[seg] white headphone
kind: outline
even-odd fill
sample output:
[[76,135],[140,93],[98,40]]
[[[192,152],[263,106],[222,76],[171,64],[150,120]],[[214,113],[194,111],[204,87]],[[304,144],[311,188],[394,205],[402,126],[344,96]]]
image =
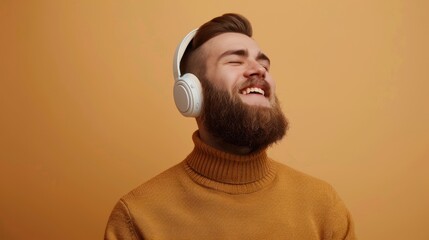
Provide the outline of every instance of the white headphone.
[[201,84],[198,78],[194,74],[190,73],[186,73],[183,75],[181,75],[180,68],[180,63],[183,56],[187,47],[194,37],[198,29],[195,29],[186,35],[177,48],[175,54],[173,61],[173,71],[175,82],[173,92],[174,96],[175,104],[177,108],[184,116],[189,117],[198,117],[201,112],[203,101],[203,97]]

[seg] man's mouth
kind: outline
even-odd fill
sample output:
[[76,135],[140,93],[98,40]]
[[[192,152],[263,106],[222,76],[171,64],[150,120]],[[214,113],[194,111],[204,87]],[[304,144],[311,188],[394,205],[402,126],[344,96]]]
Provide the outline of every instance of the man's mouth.
[[[239,88],[238,93],[242,95],[242,96],[246,98],[245,102],[252,105],[255,104],[260,104],[261,98],[261,97],[267,99],[265,100],[269,100],[271,96],[270,85],[264,80],[257,77],[251,77],[245,82],[241,85],[241,88]],[[263,101],[265,105],[265,103],[267,101]]]
[[241,89],[241,94],[245,95],[252,94],[258,94],[264,96],[265,96],[265,91],[263,89],[256,87],[249,87],[247,88],[246,88],[242,90]]
[[259,81],[252,81],[254,82],[249,82],[238,91],[242,98],[241,99],[245,104],[252,105],[257,105],[266,107],[270,107],[271,106],[270,101],[270,96],[271,94],[270,87],[267,82]]

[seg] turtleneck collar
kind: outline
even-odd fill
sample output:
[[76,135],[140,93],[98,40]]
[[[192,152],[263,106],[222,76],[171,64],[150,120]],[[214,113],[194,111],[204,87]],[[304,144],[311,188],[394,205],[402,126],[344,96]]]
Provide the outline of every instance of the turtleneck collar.
[[193,150],[184,161],[186,170],[190,177],[197,183],[210,188],[228,193],[235,194],[249,193],[257,191],[270,184],[275,177],[277,168],[275,163],[271,159],[267,157],[266,149],[259,150],[246,155],[237,155],[220,151],[206,144],[201,140],[197,131],[193,134],[192,138],[195,145]]

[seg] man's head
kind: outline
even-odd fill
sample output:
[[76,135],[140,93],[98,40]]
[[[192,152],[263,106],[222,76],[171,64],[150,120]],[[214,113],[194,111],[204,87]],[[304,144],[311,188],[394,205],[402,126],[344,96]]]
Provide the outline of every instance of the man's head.
[[252,28],[250,22],[239,14],[225,14],[204,24],[199,28],[195,37],[188,47],[182,60],[181,66],[182,72],[190,72],[194,74],[200,79],[203,90],[204,103],[201,115],[197,119],[198,124],[214,136],[229,144],[248,147],[253,149],[265,147],[281,139],[285,134],[287,127],[287,122],[279,106],[275,93],[275,83],[269,72],[270,60],[261,50],[258,45],[252,38]]

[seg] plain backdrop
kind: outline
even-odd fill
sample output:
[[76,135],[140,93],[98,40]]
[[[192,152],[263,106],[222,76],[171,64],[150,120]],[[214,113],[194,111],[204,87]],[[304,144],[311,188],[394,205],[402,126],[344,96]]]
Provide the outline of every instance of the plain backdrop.
[[241,13],[253,23],[254,37],[273,62],[271,71],[277,83],[277,93],[291,125],[287,137],[268,151],[270,156],[278,161],[331,183],[339,193],[352,213],[359,239],[405,239],[422,240],[429,239],[427,220],[429,216],[429,126],[429,60],[428,1],[409,0],[291,1],[224,1],[216,0],[172,1],[54,0],[24,1],[0,0],[0,239],[102,239],[109,214],[117,200],[133,188],[184,159],[193,147],[191,135],[196,128],[195,120],[181,116],[175,108],[172,96],[172,58],[176,45],[186,33],[212,18],[227,12]]

